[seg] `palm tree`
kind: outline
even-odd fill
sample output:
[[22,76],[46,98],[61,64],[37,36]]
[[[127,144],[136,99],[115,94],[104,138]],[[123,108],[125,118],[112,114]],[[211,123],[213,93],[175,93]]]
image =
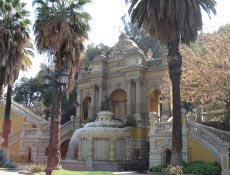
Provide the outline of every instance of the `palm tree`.
[[[47,53],[50,58],[53,58],[55,65],[55,71],[58,71],[64,67],[62,66],[67,66],[67,70],[70,78],[68,84],[67,82],[66,90],[67,96],[72,89],[73,89],[75,81],[75,77],[78,71],[79,71],[81,56],[84,48],[83,45],[84,40],[87,39],[87,33],[89,30],[89,23],[90,18],[89,14],[83,11],[83,7],[92,0],[80,0],[76,1],[70,0],[34,0],[33,4],[37,6],[36,9],[36,20],[34,25],[34,29],[36,44],[37,48],[40,53]],[[60,86],[56,86],[55,103],[55,121],[53,134],[53,140],[52,149],[48,151],[53,153],[51,158],[54,160],[50,160],[48,155],[48,162],[53,162],[51,166],[55,169],[61,168],[60,164],[59,135],[60,111],[60,99],[61,95]]]
[[8,86],[7,89],[7,96],[5,110],[4,120],[3,135],[4,141],[2,145],[7,148],[8,146],[8,137],[10,133],[11,123],[10,117],[11,97],[12,88],[13,84],[18,77],[19,72],[22,67],[23,61],[26,57],[25,54],[26,54],[25,50],[28,46],[30,42],[29,29],[30,21],[28,18],[29,12],[25,10],[26,4],[19,1],[21,0],[2,0],[0,3],[0,97],[1,97],[4,86]]
[[198,31],[202,29],[202,22],[201,7],[209,16],[212,11],[215,15],[215,7],[216,3],[215,0],[126,0],[126,3],[130,3],[129,12],[131,15],[131,22],[138,24],[139,28],[143,27],[147,30],[149,34],[157,39],[161,42],[167,45],[168,50],[167,59],[169,70],[169,74],[172,84],[173,108],[173,125],[172,144],[172,148],[171,165],[182,165],[182,134],[181,111],[180,88],[180,81],[181,73],[182,59],[181,55],[179,51],[179,43],[181,42],[188,45],[196,39]]

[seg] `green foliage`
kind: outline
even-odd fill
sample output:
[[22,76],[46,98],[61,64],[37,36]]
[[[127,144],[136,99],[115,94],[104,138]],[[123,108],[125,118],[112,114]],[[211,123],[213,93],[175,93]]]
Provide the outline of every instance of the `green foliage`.
[[[193,162],[184,164],[183,173],[188,174],[206,175],[220,175],[221,173],[221,166],[217,163],[205,163],[201,161],[195,161]],[[167,165],[157,165],[159,166],[155,166],[149,169],[150,172],[161,172],[165,171],[166,168],[167,170]]]
[[160,42],[154,39],[150,36],[147,33],[143,28],[140,29],[136,26],[138,25],[133,24],[128,20],[127,20],[126,16],[123,16],[122,19],[123,25],[124,23],[124,28],[125,32],[130,39],[136,42],[137,45],[142,49],[145,54],[148,52],[149,48],[152,50],[154,59],[155,58],[160,58],[165,57],[166,49],[164,46],[159,43]]
[[154,166],[149,169],[150,172],[161,172],[166,168],[167,168],[168,165],[157,165],[159,166]]
[[7,162],[4,162],[2,161],[3,155],[4,154],[2,150],[0,150],[0,168],[16,168],[16,166],[10,161],[12,160],[8,160]]
[[42,164],[31,164],[31,165],[27,167],[27,171],[31,173],[33,173],[44,172],[46,168],[46,165]]
[[83,69],[87,71],[90,70],[90,62],[97,56],[102,53],[102,51],[106,53],[106,54],[110,52],[110,48],[107,46],[103,44],[102,43],[98,45],[95,45],[92,43],[88,45],[87,46],[85,53],[85,56]]
[[135,116],[129,115],[127,116],[126,117],[125,126],[136,127],[137,125],[136,121],[134,117]]
[[[48,86],[44,86],[44,76],[46,73],[47,66],[45,65],[41,65],[41,69],[38,73],[34,78],[30,78],[22,77],[18,84],[17,83],[14,89],[14,100],[19,103],[22,104],[27,107],[33,107],[37,102],[42,101],[42,102],[46,108],[50,108],[52,101],[52,84]],[[71,92],[69,96],[69,99],[66,98],[66,95],[63,91],[62,94],[61,102],[62,104],[62,111],[66,111],[71,102],[75,102],[77,97],[76,92],[76,88],[74,88]]]
[[186,173],[194,174],[211,175],[220,175],[221,173],[221,166],[217,163],[206,163],[199,161],[194,161],[194,162],[187,164],[186,163],[184,169],[183,167],[183,172]]

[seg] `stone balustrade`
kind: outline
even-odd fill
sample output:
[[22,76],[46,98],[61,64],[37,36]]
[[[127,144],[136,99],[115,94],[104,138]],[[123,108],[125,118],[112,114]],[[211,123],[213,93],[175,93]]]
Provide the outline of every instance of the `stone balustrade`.
[[214,128],[208,127],[194,122],[190,120],[187,120],[186,123],[187,128],[187,132],[191,137],[195,139],[202,144],[213,153],[220,163],[222,168],[222,174],[224,175],[228,175],[229,171],[230,173],[229,164],[229,143],[227,139],[229,139],[229,134],[225,135],[224,139],[220,137],[223,133],[226,134],[226,132],[221,131]]
[[71,120],[65,123],[66,124],[61,125],[60,132],[60,136],[62,136],[71,131],[72,129],[73,131],[73,121]]
[[37,133],[37,128],[29,128],[25,129],[24,133],[24,137],[33,136],[34,137]]
[[172,122],[156,122],[155,125],[156,129],[155,127],[155,133],[160,134],[167,134],[172,133]]
[[147,66],[151,68],[153,68],[166,67],[167,65],[167,60],[166,59],[158,58],[157,59],[153,59],[149,61],[147,61]]
[[25,117],[27,120],[32,122],[33,123],[44,122],[42,121],[46,120],[41,117],[37,115],[28,109],[24,107],[16,102],[12,100],[11,102],[12,104],[12,108],[21,114],[21,116]]

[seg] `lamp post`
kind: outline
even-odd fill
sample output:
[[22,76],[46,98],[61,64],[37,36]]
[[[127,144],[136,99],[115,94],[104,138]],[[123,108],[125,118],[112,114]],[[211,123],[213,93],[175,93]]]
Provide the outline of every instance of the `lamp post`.
[[[50,136],[48,150],[48,155],[47,164],[46,175],[51,175],[55,164],[54,159],[54,157],[57,152],[53,151],[56,149],[57,150],[59,149],[59,145],[57,145],[58,142],[56,136],[57,138],[59,133],[54,133],[58,131],[57,127],[59,127],[59,118],[57,111],[61,109],[57,109],[61,106],[58,105],[57,107],[56,102],[57,101],[61,99],[58,99],[58,95],[60,95],[60,92],[63,86],[65,86],[67,83],[69,78],[66,68],[64,68],[59,71],[56,71],[53,75],[48,68],[47,73],[44,77],[44,81],[45,85],[50,85],[52,81],[53,88],[52,86],[52,104],[51,113],[50,132]],[[56,120],[55,122],[55,118],[56,116]]]

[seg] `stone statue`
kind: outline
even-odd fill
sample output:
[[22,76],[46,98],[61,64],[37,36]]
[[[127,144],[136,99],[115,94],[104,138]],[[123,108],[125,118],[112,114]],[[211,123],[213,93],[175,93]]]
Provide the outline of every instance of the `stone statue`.
[[101,111],[111,111],[111,98],[106,96],[105,95],[105,99],[102,103],[101,107]]
[[147,59],[148,61],[153,59],[153,53],[151,49],[150,47],[147,53]]

